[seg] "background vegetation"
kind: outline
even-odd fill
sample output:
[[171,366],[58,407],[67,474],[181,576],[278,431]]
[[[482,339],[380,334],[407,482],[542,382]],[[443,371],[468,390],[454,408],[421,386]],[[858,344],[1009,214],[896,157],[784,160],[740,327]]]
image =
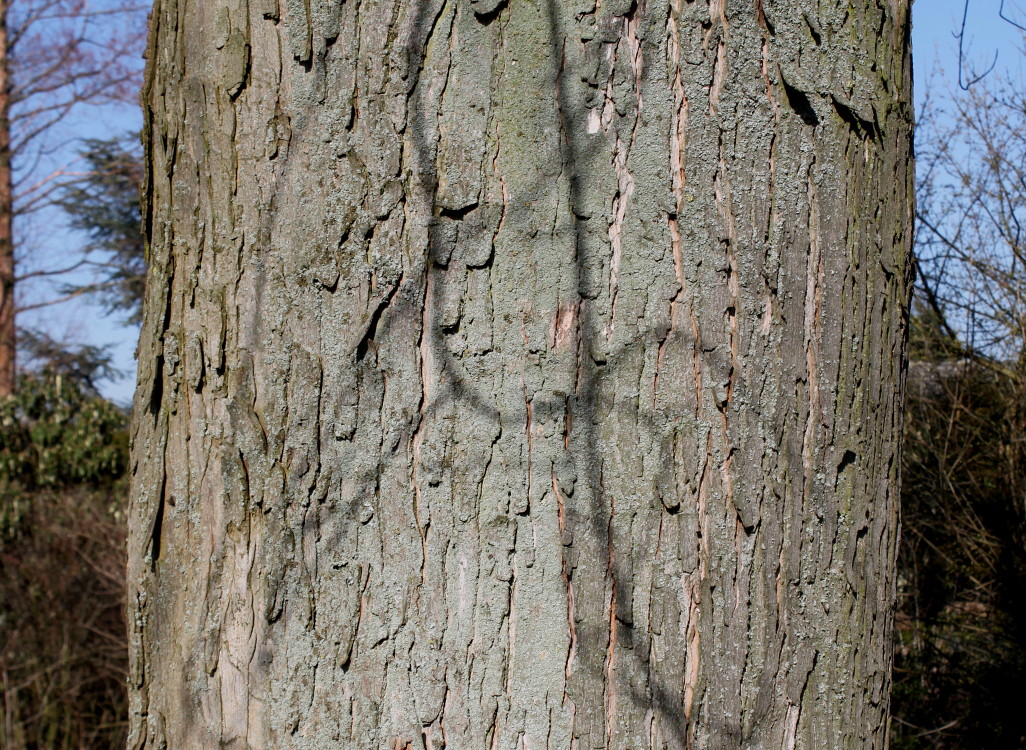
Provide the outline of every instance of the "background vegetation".
[[914,320],[907,400],[902,497],[902,540],[899,557],[899,595],[894,672],[892,746],[896,750],[928,748],[1026,748],[1026,726],[1021,709],[1021,687],[1026,679],[1026,603],[1021,594],[1026,584],[1026,528],[1023,522],[1023,410],[1016,381],[987,367],[957,344],[945,340],[932,315],[923,313]]
[[127,665],[124,613],[124,513],[128,454],[127,413],[100,397],[91,386],[89,364],[96,352],[80,351],[43,364],[38,370],[21,374],[17,393],[0,403],[0,689],[3,710],[0,714],[0,746],[9,749],[86,750],[124,746],[126,715],[124,688]]

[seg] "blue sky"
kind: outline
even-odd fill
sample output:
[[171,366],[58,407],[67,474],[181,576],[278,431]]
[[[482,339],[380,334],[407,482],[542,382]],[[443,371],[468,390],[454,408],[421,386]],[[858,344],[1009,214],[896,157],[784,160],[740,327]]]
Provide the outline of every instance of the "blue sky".
[[[960,30],[965,6],[964,0],[916,0],[913,5],[913,45],[917,102],[923,96],[931,79],[936,94],[941,94],[950,85],[958,85],[958,42],[954,35]],[[1000,15],[1002,4],[1000,0],[970,0],[966,23],[965,42],[964,47],[970,66],[981,72],[989,67],[997,55],[995,72],[1020,69],[1022,32],[1002,19]],[[1026,3],[1013,0],[1004,0],[1004,15],[1026,26],[1026,7]]]
[[[124,325],[122,317],[106,315],[104,310],[83,296],[69,302],[19,314],[18,325],[44,331],[57,340],[72,344],[85,343],[110,347],[115,367],[124,374],[117,380],[99,382],[98,387],[103,395],[119,404],[130,405],[134,389],[135,369],[134,351],[138,334],[137,327]],[[83,240],[67,228],[63,212],[55,208],[47,208],[38,213],[19,218],[16,223],[16,234],[19,244],[19,255],[29,261],[19,267],[19,273],[36,268],[56,268],[68,266],[77,259]],[[74,170],[79,138],[108,138],[138,131],[141,125],[141,115],[137,108],[129,105],[106,105],[102,107],[83,107],[59,127],[56,137],[64,144],[39,171],[68,166]],[[16,291],[19,306],[60,298],[60,285],[72,283],[88,283],[92,278],[84,272],[20,285]]]
[[[913,42],[917,101],[921,99],[929,85],[938,96],[958,83],[957,42],[953,35],[961,26],[965,0],[916,0],[913,6]],[[102,311],[85,301],[78,301],[58,309],[47,310],[39,321],[75,340],[112,346],[117,367],[127,373],[121,380],[101,384],[104,395],[120,403],[129,404],[134,387],[134,352],[137,330],[121,325],[118,320],[102,316]],[[1022,57],[1020,50],[1021,32],[1000,18],[1001,0],[971,0],[966,29],[967,58],[978,71],[988,67],[997,52],[997,70],[1018,70]],[[1020,12],[1016,0],[1005,0],[1005,13],[1026,25],[1026,12]],[[137,127],[138,116],[124,112],[115,122],[123,123],[125,129]]]

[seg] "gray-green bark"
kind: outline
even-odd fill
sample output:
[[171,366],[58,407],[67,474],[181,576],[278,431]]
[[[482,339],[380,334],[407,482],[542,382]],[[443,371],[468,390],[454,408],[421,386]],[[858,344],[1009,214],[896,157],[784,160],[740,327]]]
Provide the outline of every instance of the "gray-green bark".
[[157,0],[153,14],[147,90],[149,276],[135,411],[130,585],[133,747],[330,748],[883,748],[887,719],[897,516],[900,403],[911,224],[908,0],[639,0]]

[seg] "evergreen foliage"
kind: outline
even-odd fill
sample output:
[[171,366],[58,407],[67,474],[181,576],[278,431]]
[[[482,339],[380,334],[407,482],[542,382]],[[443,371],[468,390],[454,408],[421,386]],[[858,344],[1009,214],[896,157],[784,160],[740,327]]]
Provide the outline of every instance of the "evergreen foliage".
[[99,396],[92,385],[99,373],[109,371],[109,359],[95,346],[68,351],[45,336],[33,335],[25,339],[34,346],[37,361],[46,354],[38,371],[21,373],[16,394],[0,401],[0,491],[17,496],[26,491],[66,488],[74,485],[109,486],[126,471],[128,457],[127,414],[115,405]]
[[85,140],[83,156],[89,167],[87,177],[69,188],[58,204],[69,215],[71,227],[85,233],[90,238],[84,252],[99,257],[100,278],[94,283],[86,286],[68,287],[66,292],[83,291],[91,293],[103,303],[108,311],[125,313],[130,323],[140,322],[146,269],[145,246],[141,230],[140,191],[143,171],[141,159],[133,138],[100,139]]
[[89,393],[75,380],[62,375],[49,373],[40,375],[21,375],[17,395],[0,403],[0,481],[9,486],[17,485],[19,489],[58,488],[78,484],[105,485],[124,472],[127,462],[126,414],[109,402]]

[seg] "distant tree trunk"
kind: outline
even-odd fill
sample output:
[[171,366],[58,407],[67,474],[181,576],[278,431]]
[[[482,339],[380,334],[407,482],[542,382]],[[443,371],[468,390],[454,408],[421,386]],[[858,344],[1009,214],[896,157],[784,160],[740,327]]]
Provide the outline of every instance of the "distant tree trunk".
[[0,397],[11,395],[16,388],[16,343],[14,290],[15,286],[15,274],[13,228],[13,185],[11,151],[11,124],[10,117],[11,91],[8,38],[8,0],[0,0]]
[[158,0],[153,11],[147,90],[148,181],[145,212],[151,255],[135,410],[130,556],[132,748],[884,748],[888,719],[901,404],[912,207],[909,3],[812,1],[367,0],[363,3]]

